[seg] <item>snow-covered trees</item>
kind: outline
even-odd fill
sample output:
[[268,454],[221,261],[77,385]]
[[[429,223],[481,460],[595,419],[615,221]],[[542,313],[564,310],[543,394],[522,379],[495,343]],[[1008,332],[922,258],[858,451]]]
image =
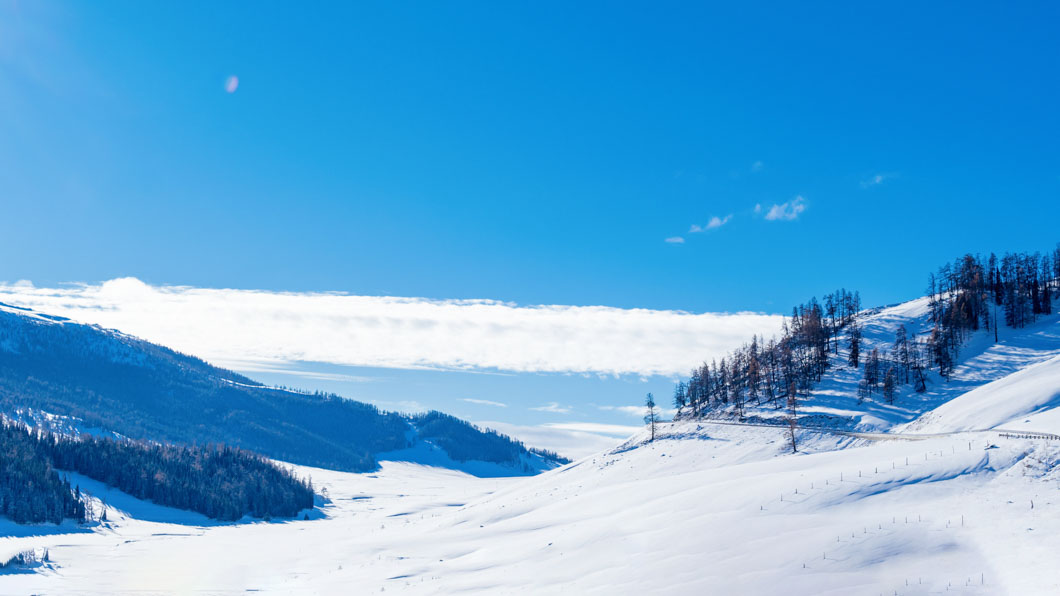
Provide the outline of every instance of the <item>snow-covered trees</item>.
[[675,388],[673,400],[674,408],[681,409],[687,405],[687,385],[682,381],[675,386]]
[[840,329],[854,324],[857,311],[860,307],[859,293],[840,290],[826,296],[824,308],[814,299],[793,309],[791,318],[785,321],[781,337],[764,342],[755,335],[748,344],[717,361],[706,363],[692,371],[688,383],[682,382],[675,387],[674,403],[677,408],[688,407],[694,417],[721,407],[732,407],[736,416],[742,416],[745,403],[753,401],[755,405],[762,405],[763,401],[780,410],[794,392],[807,392],[821,379],[829,365],[829,353],[837,349]]
[[408,418],[420,438],[430,441],[445,451],[450,458],[456,461],[478,460],[511,465],[519,463],[521,459],[533,454],[559,464],[568,463],[568,460],[551,451],[528,448],[521,442],[488,428],[480,428],[456,417],[436,411],[430,411],[425,413],[412,415]]
[[69,518],[81,521],[86,518],[86,509],[79,490],[74,490],[68,481],[59,477],[50,460],[46,457],[44,447],[36,434],[22,425],[3,422],[0,428],[0,513],[17,523],[31,523],[44,522],[59,523],[64,519]]
[[[750,343],[719,360],[694,369],[687,383],[680,383],[675,391],[674,406],[689,409],[694,417],[721,408],[730,408],[740,417],[746,401],[765,402],[779,410],[792,394],[807,394],[821,378],[829,364],[829,354],[839,356],[854,369],[866,365],[858,391],[862,399],[881,391],[888,402],[895,400],[902,384],[911,384],[917,393],[927,390],[927,370],[935,366],[943,379],[952,375],[961,345],[978,329],[992,330],[997,338],[997,307],[1004,306],[1006,325],[1020,328],[1053,311],[1053,299],[1060,288],[1060,244],[1052,255],[1008,254],[1000,259],[991,254],[985,264],[981,258],[968,254],[930,274],[927,291],[930,331],[923,341],[900,325],[888,353],[883,346],[865,346],[858,317],[861,307],[859,293],[842,290],[824,296],[823,306],[814,299],[793,309],[791,317],[784,322],[781,336],[765,342],[754,336]],[[842,358],[839,332],[845,331],[847,354]]]
[[1003,306],[1005,324],[1010,327],[1021,328],[1035,321],[1038,317],[1052,312],[1054,291],[1060,281],[1060,269],[1056,268],[1055,257],[1060,254],[1060,248],[1054,256],[1023,253],[1005,254],[1001,259],[992,253],[984,264],[980,257],[967,254],[941,268],[929,278],[929,301],[934,327],[928,340],[931,362],[937,366],[941,375],[948,378],[959,351],[968,334],[982,328],[994,328],[995,341],[997,337],[997,306]]
[[849,327],[849,331],[848,335],[849,341],[848,363],[854,368],[858,368],[860,363],[860,353],[861,333],[860,328],[855,320]]
[[227,446],[192,447],[111,440],[87,435],[74,439],[48,434],[41,434],[45,457],[58,468],[77,472],[117,488],[137,498],[148,499],[159,504],[198,512],[215,519],[235,520],[245,516],[292,516],[300,510],[312,508],[314,499],[311,485],[259,455]]
[[[61,522],[65,517],[81,521],[94,516],[80,490],[58,476],[57,469],[73,471],[108,484],[138,498],[149,499],[159,504],[195,511],[214,518],[233,520],[249,514],[259,517],[267,514],[289,516],[300,510],[314,507],[311,486],[259,455],[233,448],[217,446],[203,448],[118,441],[86,435],[75,439],[28,428],[20,424],[4,422],[0,427],[0,502],[0,513],[17,522]],[[105,503],[99,515],[105,522],[106,508]]]

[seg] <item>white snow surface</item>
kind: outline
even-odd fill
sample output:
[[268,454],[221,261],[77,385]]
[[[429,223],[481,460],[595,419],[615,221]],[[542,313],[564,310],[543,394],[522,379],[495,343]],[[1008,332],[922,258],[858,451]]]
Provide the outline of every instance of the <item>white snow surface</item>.
[[990,428],[1002,428],[1020,431],[1060,434],[1060,419],[1057,408],[1060,403],[1060,355],[974,389],[944,404],[913,422],[902,430],[931,433]]
[[[73,524],[21,526],[0,520],[0,558],[47,547],[50,562],[25,573],[0,573],[0,593],[273,593],[354,594],[388,592],[423,594],[831,594],[1060,594],[1060,440],[1028,433],[1060,433],[1060,321],[1052,315],[1023,330],[1002,329],[997,343],[986,331],[971,337],[950,382],[933,376],[925,395],[904,388],[893,405],[874,399],[859,404],[853,388],[860,373],[836,363],[826,379],[806,402],[806,411],[853,421],[845,428],[872,431],[859,435],[797,430],[798,453],[793,453],[786,429],[699,421],[662,424],[653,443],[643,430],[618,447],[532,477],[485,477],[482,470],[460,471],[407,462],[385,461],[377,473],[355,474],[295,466],[328,498],[303,519],[221,523],[190,513],[145,503],[83,477],[73,476],[84,491],[107,502],[109,522],[81,528]],[[879,310],[864,320],[866,345],[888,345],[898,324],[924,332],[924,300]],[[769,404],[752,410],[761,417],[776,415]]]
[[1060,546],[1060,444],[971,433],[920,440],[869,441],[806,431],[799,433],[800,452],[793,455],[784,430],[688,422],[665,425],[654,444],[641,433],[619,448],[531,478],[478,478],[460,472],[405,463],[385,463],[377,474],[353,474],[298,467],[331,499],[314,519],[227,524],[141,502],[78,477],[82,489],[107,499],[109,523],[85,531],[72,526],[21,526],[17,535],[0,540],[2,553],[48,547],[52,564],[35,573],[0,575],[0,593],[232,593],[252,590],[268,593],[486,593],[867,594],[998,594],[1048,594],[1060,591],[1060,570],[1052,563]]

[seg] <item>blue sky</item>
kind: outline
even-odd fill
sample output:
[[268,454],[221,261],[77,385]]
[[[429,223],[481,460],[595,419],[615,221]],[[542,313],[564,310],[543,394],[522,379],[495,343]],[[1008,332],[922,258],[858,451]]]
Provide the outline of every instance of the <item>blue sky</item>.
[[0,2],[0,276],[0,281],[32,280],[39,288],[133,276],[150,284],[402,296],[718,312],[787,312],[792,304],[841,286],[860,290],[867,304],[891,303],[919,295],[929,270],[965,251],[1044,250],[1054,246],[1060,213],[1060,47],[1057,4],[917,3],[714,4],[524,3],[321,3],[309,8],[277,3]]

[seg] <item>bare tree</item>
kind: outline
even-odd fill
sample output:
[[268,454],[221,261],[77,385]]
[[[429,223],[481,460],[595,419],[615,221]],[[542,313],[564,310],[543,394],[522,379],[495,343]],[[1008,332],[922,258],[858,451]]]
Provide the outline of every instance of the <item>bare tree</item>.
[[793,452],[793,453],[797,452],[796,437],[795,433],[797,426],[797,391],[793,382],[789,388],[788,403],[790,410],[790,414],[788,418],[789,431]]
[[886,401],[889,404],[893,403],[896,390],[896,379],[895,368],[892,366],[886,370],[883,381],[883,394]]
[[848,360],[851,366],[858,369],[860,362],[860,353],[861,331],[855,318],[849,325],[849,356]]

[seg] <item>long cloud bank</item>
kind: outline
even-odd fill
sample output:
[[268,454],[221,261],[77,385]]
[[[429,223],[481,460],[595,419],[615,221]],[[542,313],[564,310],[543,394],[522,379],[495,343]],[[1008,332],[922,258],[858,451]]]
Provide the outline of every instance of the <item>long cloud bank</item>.
[[525,306],[489,300],[435,300],[420,298],[359,296],[336,293],[297,293],[148,285],[135,278],[121,278],[98,284],[75,284],[59,288],[38,288],[29,283],[0,284],[0,301],[115,329],[236,369],[252,370],[255,366],[300,361],[324,362],[351,366],[603,374],[682,375],[699,362],[719,356],[748,340],[753,333],[771,335],[780,329],[781,316],[756,313],[704,313],[595,306]]

